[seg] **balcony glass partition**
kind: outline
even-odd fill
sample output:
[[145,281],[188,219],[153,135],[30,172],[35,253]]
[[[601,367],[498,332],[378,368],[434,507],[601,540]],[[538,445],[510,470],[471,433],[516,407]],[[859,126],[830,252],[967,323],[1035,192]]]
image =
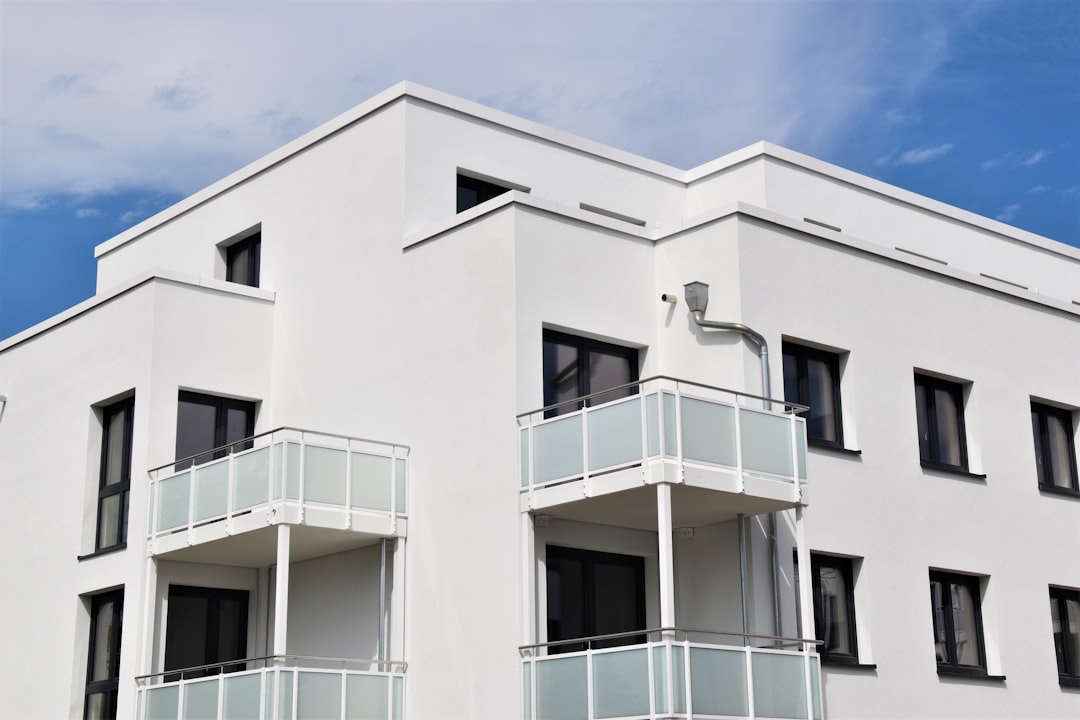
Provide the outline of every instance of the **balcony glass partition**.
[[717,469],[748,477],[756,477],[792,483],[805,479],[805,421],[796,414],[803,406],[665,377],[656,377],[640,381],[640,393],[550,418],[550,407],[519,416],[521,456],[521,487],[528,491],[569,481],[588,478],[629,467],[667,463]]

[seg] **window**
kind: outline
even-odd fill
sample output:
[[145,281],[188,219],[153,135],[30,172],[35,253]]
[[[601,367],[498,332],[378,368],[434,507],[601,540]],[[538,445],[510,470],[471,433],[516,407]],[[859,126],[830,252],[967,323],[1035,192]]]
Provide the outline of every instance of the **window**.
[[[543,336],[544,405],[548,406],[595,393],[603,393],[585,402],[591,406],[629,396],[638,392],[636,387],[603,392],[638,380],[638,350],[545,329]],[[548,417],[580,410],[581,404],[568,403],[548,411]]]
[[1071,414],[1068,410],[1031,402],[1031,412],[1038,479],[1039,485],[1044,488],[1080,493],[1078,485],[1076,455],[1073,437],[1073,428]]
[[[548,545],[546,554],[548,642],[645,630],[645,606],[644,561],[642,557],[591,551]],[[646,642],[644,636],[635,635],[590,643],[594,649]],[[552,653],[572,652],[586,649],[585,643],[568,643],[550,647]]]
[[457,212],[460,213],[493,198],[510,191],[511,188],[458,173],[457,178]]
[[259,287],[259,282],[261,247],[261,231],[235,243],[226,248],[226,280],[232,282],[255,287]]
[[102,413],[102,441],[97,512],[97,528],[95,551],[124,546],[126,542],[126,530],[129,499],[134,397],[103,408]]
[[[248,592],[239,590],[169,585],[165,649],[165,670],[169,671],[240,660],[246,657],[248,616]],[[183,680],[219,673],[217,668],[183,673]],[[244,670],[244,663],[235,663],[224,668],[225,673]],[[166,682],[181,679],[179,673],[166,677]]]
[[1080,687],[1080,591],[1051,587],[1050,592],[1051,614],[1059,680],[1060,685]]
[[855,619],[853,561],[849,558],[812,554],[811,559],[816,638],[824,643],[818,648],[823,661],[848,664],[858,664],[858,656]]
[[120,652],[123,606],[123,589],[92,596],[90,606],[90,634],[87,677],[84,708],[84,720],[110,720],[116,717],[118,700]]
[[933,627],[938,673],[986,676],[985,657],[980,606],[979,577],[941,572],[930,572],[930,582],[933,616]]
[[962,386],[957,383],[923,375],[915,374],[915,381],[917,421],[921,462],[925,465],[967,471],[967,458],[963,411]]
[[840,387],[839,356],[834,353],[784,342],[783,351],[784,394],[786,400],[811,407],[806,424],[808,443],[837,447],[844,447]]
[[237,442],[254,435],[255,403],[182,391],[179,393],[176,449],[177,459],[186,461],[177,463],[178,470],[225,456],[233,450],[241,450],[250,447],[249,443],[242,444]]

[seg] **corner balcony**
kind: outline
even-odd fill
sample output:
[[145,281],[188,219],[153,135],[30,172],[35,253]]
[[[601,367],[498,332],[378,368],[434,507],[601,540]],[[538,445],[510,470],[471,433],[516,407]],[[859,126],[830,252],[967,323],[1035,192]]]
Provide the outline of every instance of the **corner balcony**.
[[[813,650],[816,641],[738,635],[746,645],[722,645],[688,639],[718,634],[664,627],[656,630],[612,635],[522,647],[524,720],[651,720],[706,717],[822,720],[819,656]],[[592,649],[592,645],[619,638],[648,635],[649,642],[606,649]],[[544,656],[551,645],[586,644],[588,650]],[[768,647],[751,647],[751,640],[773,643]]]
[[[703,524],[741,514],[752,515],[791,508],[804,501],[806,457],[805,421],[795,414],[807,409],[801,405],[660,375],[615,389],[636,388],[636,394],[589,408],[588,397],[570,401],[587,405],[576,412],[546,418],[553,407],[519,415],[521,511],[539,511],[559,507],[559,516],[596,521],[601,512],[603,522],[647,528],[652,512],[645,486],[667,483],[674,485],[673,509],[675,526]],[[618,493],[621,499],[597,500]]]
[[407,528],[406,497],[408,447],[292,428],[280,428],[215,450],[216,459],[191,467],[190,457],[151,470],[148,528],[149,555],[196,562],[258,566],[272,563],[276,546],[273,525],[294,525],[293,559],[319,556],[358,547],[385,537],[405,537]]
[[231,663],[180,670],[137,678],[138,688],[136,720],[403,720],[405,664],[400,662],[293,656],[270,656]]

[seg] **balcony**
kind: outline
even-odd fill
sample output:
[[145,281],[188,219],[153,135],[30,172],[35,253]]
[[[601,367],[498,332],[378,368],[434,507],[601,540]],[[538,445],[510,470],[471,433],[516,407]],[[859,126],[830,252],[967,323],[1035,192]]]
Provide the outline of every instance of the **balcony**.
[[[250,565],[268,564],[275,542],[259,543],[256,539],[281,523],[298,526],[294,542],[295,559],[337,552],[382,538],[406,535],[406,484],[408,448],[402,446],[283,427],[213,451],[218,458],[192,467],[188,458],[151,470],[148,528],[149,554],[185,560]],[[221,543],[228,538],[244,537],[246,542]]]
[[[339,659],[296,656],[272,656],[240,661],[231,665],[257,668],[222,673],[223,664],[139,677],[136,720],[403,720],[405,663],[388,661]],[[208,672],[216,672],[210,677],[201,677]]]
[[[734,512],[753,514],[790,508],[803,501],[806,462],[805,421],[795,414],[807,409],[799,405],[658,375],[624,387],[638,390],[634,395],[590,407],[585,397],[585,407],[568,414],[545,418],[552,408],[546,408],[519,416],[521,511],[542,510],[662,482],[689,488],[676,498],[676,513],[688,516],[675,524],[691,525]],[[632,520],[612,520],[632,525]]]
[[[794,720],[822,719],[819,655],[812,651],[815,641],[740,635],[736,637],[774,643],[769,647],[734,646],[692,641],[688,638],[717,634],[667,628],[623,635],[649,635],[648,643],[543,656],[546,645],[523,646],[523,719],[528,720],[596,720],[712,717],[757,718],[788,718]],[[572,641],[585,644],[622,636],[603,636]]]

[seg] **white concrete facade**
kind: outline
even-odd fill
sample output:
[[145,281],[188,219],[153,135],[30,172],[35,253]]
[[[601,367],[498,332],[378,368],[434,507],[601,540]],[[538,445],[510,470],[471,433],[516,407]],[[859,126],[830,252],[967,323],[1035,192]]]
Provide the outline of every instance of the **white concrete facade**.
[[[1080,594],[1080,491],[1039,487],[1031,405],[1054,408],[1068,421],[1073,469],[1080,418],[1080,251],[763,142],[685,172],[405,82],[98,247],[97,296],[0,344],[0,480],[9,514],[1,532],[6,579],[0,609],[9,620],[0,672],[13,692],[0,717],[85,717],[93,597],[122,588],[123,622],[115,693],[118,718],[148,718],[147,690],[164,687],[171,585],[246,591],[245,658],[305,656],[246,663],[261,681],[261,716],[318,717],[323,709],[273,692],[269,676],[307,667],[313,688],[341,687],[340,717],[355,717],[351,681],[313,671],[342,668],[321,658],[343,658],[380,692],[386,719],[577,717],[573,707],[551,706],[551,693],[574,696],[576,679],[552,673],[536,684],[548,642],[548,545],[642,558],[648,654],[647,712],[612,714],[598,679],[588,685],[587,717],[714,717],[684,705],[699,695],[688,671],[683,709],[671,655],[690,642],[727,648],[778,647],[743,634],[788,638],[804,696],[790,718],[816,714],[806,690],[818,684],[823,717],[1080,717],[1080,688],[1060,679],[1048,598],[1052,588]],[[522,442],[544,422],[545,330],[637,349],[636,378],[680,378],[645,382],[639,394],[642,457],[591,477],[585,469],[523,493]],[[181,391],[255,403],[254,434],[297,428],[253,441],[269,460],[268,497],[252,507],[158,531],[175,458]],[[734,413],[738,442],[752,442],[757,420],[789,423],[791,474],[755,471],[742,444],[738,464],[695,462],[687,407],[673,430],[663,408],[674,397]],[[835,354],[842,402],[843,447],[800,446],[803,422],[783,413],[785,343]],[[857,663],[822,662],[799,638],[814,638],[810,556],[851,558]],[[938,571],[975,579],[984,649],[979,668],[955,675],[937,663],[930,579]],[[104,408],[134,396],[126,544],[95,553]],[[915,376],[944,379],[962,390],[964,469],[920,463]],[[706,319],[742,323],[764,336],[770,348],[771,416],[762,416],[760,348],[742,334],[698,327],[681,288],[695,280],[711,286]],[[226,281],[226,247],[256,231],[262,236],[258,288]],[[348,502],[317,501],[315,458],[324,451],[346,463]],[[386,507],[362,504],[355,468],[361,459],[386,466]],[[457,175],[493,182],[511,191],[456,213]],[[744,685],[746,716],[766,717],[773,698],[758,674]],[[241,460],[222,460],[230,498],[242,479]],[[274,489],[286,475],[302,486],[299,498]],[[649,451],[667,431],[679,447]],[[600,653],[571,656],[599,669]],[[777,524],[774,575],[770,512]]]

